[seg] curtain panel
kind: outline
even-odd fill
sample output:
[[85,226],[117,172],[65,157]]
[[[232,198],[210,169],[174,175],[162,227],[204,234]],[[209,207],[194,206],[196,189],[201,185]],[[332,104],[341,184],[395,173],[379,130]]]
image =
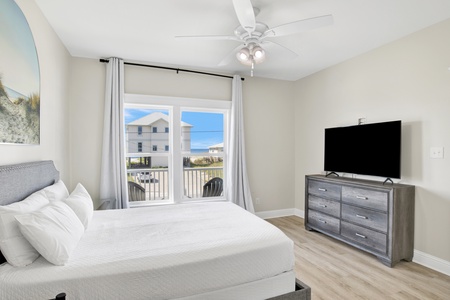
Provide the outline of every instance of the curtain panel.
[[254,209],[247,172],[245,153],[244,120],[241,77],[237,75],[233,76],[232,91],[232,99],[231,118],[229,136],[229,160],[227,182],[227,194],[231,202],[232,202],[242,207],[248,211],[254,213]]
[[123,106],[124,90],[124,64],[122,59],[116,58],[110,58],[106,66],[105,106],[104,111],[103,141],[100,186],[100,196],[102,203],[109,202],[108,208],[118,209],[128,208],[127,179],[125,155],[124,112]]

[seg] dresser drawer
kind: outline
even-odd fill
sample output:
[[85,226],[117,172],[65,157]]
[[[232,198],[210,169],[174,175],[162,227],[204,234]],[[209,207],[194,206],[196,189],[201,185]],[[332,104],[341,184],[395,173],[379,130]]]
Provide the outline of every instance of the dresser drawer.
[[340,216],[340,202],[326,199],[311,195],[309,195],[308,200],[309,201],[308,205],[310,209],[313,209],[339,218]]
[[388,202],[388,193],[386,192],[377,191],[366,189],[352,187],[342,186],[342,200],[343,202],[360,206],[379,210],[382,211],[387,212]]
[[308,184],[308,193],[314,195],[325,198],[339,200],[340,202],[341,194],[341,186],[333,184],[322,182],[311,180],[310,180]]
[[308,210],[308,223],[309,225],[314,227],[317,229],[321,229],[325,231],[337,234],[339,234],[340,228],[340,220],[336,218],[311,210]]
[[371,210],[344,204],[342,206],[342,219],[373,229],[381,231],[385,233],[387,232],[388,222],[386,213],[379,212]]
[[342,221],[341,224],[341,235],[353,241],[371,248],[372,249],[382,253],[386,253],[387,251],[386,247],[387,243],[386,235],[363,227],[355,225]]

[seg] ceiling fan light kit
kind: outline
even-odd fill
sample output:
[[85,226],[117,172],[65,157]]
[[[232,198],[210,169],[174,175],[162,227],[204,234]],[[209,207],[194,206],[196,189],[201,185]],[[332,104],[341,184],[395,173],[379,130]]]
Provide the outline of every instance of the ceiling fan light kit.
[[249,43],[251,44],[244,46],[241,50],[240,49],[236,55],[237,59],[243,64],[249,66],[251,66],[251,77],[253,77],[254,65],[263,62],[265,59],[265,52],[262,47],[255,43]]
[[243,64],[248,66],[252,64],[252,63],[257,64],[263,62],[265,59],[265,52],[262,47],[254,43],[250,43],[249,45],[242,48],[236,55],[238,60]]
[[[299,20],[270,28],[265,24],[260,22],[256,22],[256,16],[259,12],[259,8],[254,8],[250,0],[232,0],[235,11],[240,24],[234,31],[234,36],[186,36],[183,38],[195,38],[215,40],[229,40],[241,42],[243,44],[236,48],[219,63],[219,66],[231,62],[232,56],[236,55],[237,60],[244,65],[251,66],[251,76],[253,76],[254,65],[263,62],[266,58],[266,52],[261,46],[262,43],[267,44],[271,44],[285,51],[287,50],[295,54],[295,52],[290,50],[283,46],[269,40],[265,40],[266,37],[274,38],[298,33],[304,31],[313,29],[333,24],[333,19],[332,15],[327,15],[315,17],[307,19]],[[271,58],[277,56],[272,54]]]

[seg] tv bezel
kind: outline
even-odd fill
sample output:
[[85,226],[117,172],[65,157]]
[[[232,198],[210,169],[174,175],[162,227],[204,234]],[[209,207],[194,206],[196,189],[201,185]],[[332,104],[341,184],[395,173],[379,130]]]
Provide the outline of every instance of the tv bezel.
[[[402,129],[402,120],[396,120],[394,121],[389,121],[373,123],[369,123],[358,125],[353,125],[337,127],[333,127],[325,128],[324,133],[324,162],[323,166],[325,172],[334,173],[340,173],[355,174],[359,175],[381,177],[388,178],[401,179],[401,169]],[[365,169],[364,171],[361,171],[361,168],[355,169],[355,163],[351,164],[354,165],[347,168],[341,164],[340,167],[330,167],[330,163],[327,164],[327,159],[329,160],[330,156],[328,155],[330,150],[331,149],[327,149],[327,131],[332,130],[341,130],[349,132],[353,128],[371,126],[377,126],[386,125],[390,124],[391,122],[393,127],[395,123],[397,123],[399,132],[395,142],[397,142],[394,150],[388,151],[398,157],[394,162],[396,167],[390,167],[386,173],[381,172],[373,169],[369,170]],[[386,134],[384,131],[382,134],[386,139]],[[395,152],[398,150],[397,155]],[[345,148],[346,150],[351,148]],[[390,141],[391,143],[394,141]]]

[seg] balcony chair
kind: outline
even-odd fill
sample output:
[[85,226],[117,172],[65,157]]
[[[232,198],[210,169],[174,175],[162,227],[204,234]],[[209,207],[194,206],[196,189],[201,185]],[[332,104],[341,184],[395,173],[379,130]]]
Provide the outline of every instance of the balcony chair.
[[145,188],[141,186],[141,185],[131,181],[128,181],[128,193],[129,201],[142,201],[146,200],[145,197]]
[[215,177],[208,181],[203,187],[203,192],[202,197],[214,197],[221,196],[223,189],[223,179],[218,177]]

